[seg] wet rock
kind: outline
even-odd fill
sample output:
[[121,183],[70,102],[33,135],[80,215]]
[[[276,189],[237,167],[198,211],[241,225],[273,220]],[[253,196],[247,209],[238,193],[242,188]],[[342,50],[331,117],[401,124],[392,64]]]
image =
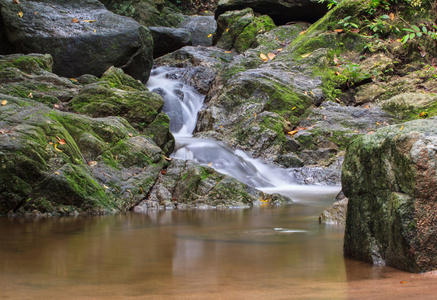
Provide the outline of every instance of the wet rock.
[[373,134],[363,136],[352,142],[348,148],[343,167],[342,181],[344,194],[349,198],[344,246],[344,251],[346,255],[375,264],[384,264],[412,272],[423,272],[437,269],[437,238],[434,224],[437,220],[436,196],[437,192],[436,169],[437,118],[424,119],[379,129]]
[[127,16],[132,18],[142,25],[149,27],[150,26],[176,27],[180,22],[186,18],[180,11],[180,10],[169,1],[159,0],[131,0],[127,1],[123,0],[103,0],[99,2],[104,4],[107,9],[119,15]]
[[246,50],[256,45],[256,36],[261,33],[268,31],[276,27],[273,22],[268,16],[262,16],[256,17],[251,9],[248,8],[240,11],[233,11],[222,14],[217,20],[217,30],[213,37],[213,44],[220,48],[227,50],[235,49],[238,53],[242,53]]
[[334,203],[329,207],[322,212],[319,217],[319,223],[345,225],[346,223],[346,216],[347,212],[348,198],[345,197],[342,191],[337,195],[337,196]]
[[173,159],[167,169],[161,173],[156,183],[149,196],[135,208],[135,212],[141,212],[150,209],[162,209],[215,208],[219,209],[230,208],[247,208],[251,207],[255,204],[260,205],[260,198],[266,203],[275,204],[291,203],[292,202],[289,198],[276,194],[266,194],[246,185],[227,175],[222,174],[206,166],[202,166],[192,161],[185,161]]
[[216,22],[213,16],[189,16],[178,25],[178,28],[182,28],[187,30],[191,33],[192,45],[195,46],[212,46],[212,36],[216,30],[217,26]]
[[174,51],[181,48],[192,44],[190,31],[181,28],[177,29],[168,27],[149,27],[153,38],[154,44],[154,50],[153,54],[154,58],[161,56]]
[[[116,15],[106,10],[104,6],[96,0],[76,1],[23,1],[17,4],[7,0],[0,1],[1,12],[4,28],[8,41],[13,47],[14,52],[29,53],[50,53],[54,59],[53,72],[59,75],[69,77],[75,77],[85,74],[100,76],[111,66],[121,67],[128,73],[138,79],[147,80],[153,63],[153,42],[149,31],[132,19]],[[20,11],[24,13],[21,18],[17,15]]]
[[277,25],[282,25],[294,21],[301,21],[314,22],[323,16],[328,11],[326,3],[320,3],[319,1],[309,0],[305,1],[285,0],[253,0],[249,1],[239,0],[221,0],[218,4],[215,14],[216,18],[228,11],[239,10],[250,7],[254,11],[257,13],[268,15],[274,20]]
[[0,161],[2,166],[0,190],[0,214],[38,215],[47,214],[108,213],[128,210],[142,198],[142,192],[149,190],[163,164],[162,152],[149,137],[141,136],[122,118],[112,117],[96,119],[51,109],[47,106],[32,100],[1,94],[0,98],[8,102],[0,107]]

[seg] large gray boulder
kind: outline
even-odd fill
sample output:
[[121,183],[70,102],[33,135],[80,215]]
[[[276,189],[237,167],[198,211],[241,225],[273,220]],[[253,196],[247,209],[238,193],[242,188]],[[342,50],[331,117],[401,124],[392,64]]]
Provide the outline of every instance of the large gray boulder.
[[195,46],[212,46],[212,34],[216,31],[217,25],[215,20],[213,16],[190,16],[179,24],[177,28],[182,28],[187,30],[191,33],[192,45]]
[[437,118],[407,122],[402,125],[391,126],[378,130],[373,134],[363,136],[355,140],[348,148],[343,167],[342,180],[344,194],[349,198],[344,243],[344,253],[357,259],[376,264],[384,264],[412,272],[423,272],[437,269],[437,233],[435,225],[437,221]]
[[268,15],[274,20],[276,25],[282,25],[292,21],[299,21],[314,22],[323,16],[328,10],[325,3],[321,3],[317,0],[241,0],[220,0],[216,9],[215,14],[216,19],[226,11],[239,10],[250,7],[257,13]]
[[[143,27],[134,20],[111,13],[97,0],[41,1],[21,1],[18,5],[8,0],[0,0],[0,13],[4,28],[3,38],[12,46],[14,52],[29,53],[50,53],[54,58],[53,72],[59,75],[67,77],[76,77],[85,73],[100,76],[111,66],[115,66],[123,68],[125,72],[140,80],[147,80],[153,63],[153,40],[147,28]],[[10,46],[8,50],[0,48],[1,51],[11,51]]]
[[181,28],[159,27],[149,27],[154,41],[154,51],[153,55],[155,58],[172,52],[185,46],[188,46],[192,44],[190,31]]

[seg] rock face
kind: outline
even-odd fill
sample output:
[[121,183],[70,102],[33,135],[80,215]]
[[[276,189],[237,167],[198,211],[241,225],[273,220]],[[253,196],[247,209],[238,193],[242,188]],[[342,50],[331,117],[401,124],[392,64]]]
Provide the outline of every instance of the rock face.
[[188,46],[192,44],[191,35],[189,31],[185,29],[178,29],[166,27],[149,27],[153,38],[154,44],[154,50],[153,54],[154,58],[161,56],[168,53],[172,52],[185,46]]
[[7,41],[13,49],[4,49],[10,52],[27,53],[50,53],[54,59],[53,71],[60,76],[75,77],[85,74],[100,76],[111,66],[122,67],[126,73],[140,80],[147,80],[153,63],[153,41],[149,31],[132,19],[116,15],[106,10],[100,2],[94,0],[74,1],[22,1],[18,4],[5,0],[0,0],[1,17]]
[[435,227],[437,220],[437,118],[407,122],[402,125],[392,126],[377,130],[376,133],[358,138],[348,148],[343,167],[342,181],[344,194],[349,198],[344,245],[344,254],[364,261],[392,266],[411,272],[423,272],[437,269],[437,234]]
[[217,18],[226,11],[239,10],[246,8],[252,8],[254,12],[270,16],[274,20],[276,25],[282,25],[294,21],[299,21],[314,22],[323,16],[328,11],[326,4],[313,0],[248,0],[250,1],[242,0],[220,0],[220,1],[215,12],[216,19]]
[[191,16],[182,21],[178,26],[178,28],[182,28],[187,30],[191,33],[192,45],[195,46],[212,46],[212,34],[216,31],[217,25],[215,20],[213,16]]

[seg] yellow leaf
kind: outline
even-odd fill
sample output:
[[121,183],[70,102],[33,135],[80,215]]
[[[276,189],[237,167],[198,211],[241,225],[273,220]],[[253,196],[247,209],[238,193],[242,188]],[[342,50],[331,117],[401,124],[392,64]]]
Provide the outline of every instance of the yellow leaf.
[[295,130],[288,132],[289,135],[294,136],[298,131],[299,130]]
[[168,161],[171,161],[173,159],[165,156],[163,156],[163,157],[164,159]]
[[403,124],[400,129],[401,130],[403,130],[404,126]]
[[264,200],[260,198],[259,201],[264,202],[264,203],[268,202],[268,199]]
[[309,92],[313,95],[315,94],[311,91]]
[[21,19],[23,17],[23,13],[22,11],[18,12],[17,16],[18,15]]
[[302,35],[306,33],[306,30],[305,30],[301,32],[300,31],[299,35]]
[[227,28],[225,32],[228,32],[229,30],[229,28]]
[[208,38],[212,37],[212,34],[210,34],[207,36]]
[[270,60],[273,60],[274,59],[276,55],[272,53],[268,53],[268,55],[267,55]]
[[231,51],[225,51],[225,53],[229,54],[233,52]]
[[268,61],[268,59],[266,55],[262,53],[261,52],[260,57],[264,62]]
[[257,117],[257,115],[258,114],[254,113],[254,116]]
[[208,166],[212,166],[213,163],[209,163]]
[[103,184],[103,186],[106,190],[107,189],[109,188],[107,186]]
[[395,16],[394,13],[391,13],[389,14],[390,20],[394,20]]
[[54,172],[54,174],[59,175],[61,174],[58,172]]
[[78,82],[78,80],[74,78],[70,78],[71,81]]
[[96,33],[96,29],[94,29],[94,33]]
[[295,110],[296,108],[297,107],[293,107],[292,110]]
[[284,49],[280,48],[276,50],[276,51],[280,52]]
[[59,152],[63,152],[63,150],[58,149],[57,146],[59,144],[55,144],[54,146],[55,150]]
[[311,53],[308,53],[304,55],[301,55],[302,58],[305,58],[311,55]]
[[7,104],[7,100],[3,100],[1,103],[2,106],[3,104],[3,106]]
[[96,21],[98,20],[83,20],[83,22],[88,23],[98,22]]

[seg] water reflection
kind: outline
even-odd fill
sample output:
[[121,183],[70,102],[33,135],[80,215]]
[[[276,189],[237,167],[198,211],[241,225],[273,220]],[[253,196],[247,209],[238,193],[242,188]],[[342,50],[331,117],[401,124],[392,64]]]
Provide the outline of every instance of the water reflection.
[[[429,279],[387,268],[373,268],[366,264],[342,258],[343,227],[318,225],[316,215],[319,208],[308,209],[305,205],[295,204],[284,208],[219,211],[158,211],[145,214],[87,217],[73,217],[42,219],[0,219],[0,232],[3,238],[0,247],[0,298],[29,299],[42,299],[53,298],[74,299],[78,297],[99,298],[121,298],[132,297],[160,299],[202,299],[221,296],[222,298],[281,299],[319,297],[334,299],[353,298],[355,294],[373,294],[377,289],[389,284],[399,284],[399,278],[415,284],[408,287],[410,292],[421,293],[422,281],[426,284],[429,291]],[[287,234],[282,231],[295,230]]]

